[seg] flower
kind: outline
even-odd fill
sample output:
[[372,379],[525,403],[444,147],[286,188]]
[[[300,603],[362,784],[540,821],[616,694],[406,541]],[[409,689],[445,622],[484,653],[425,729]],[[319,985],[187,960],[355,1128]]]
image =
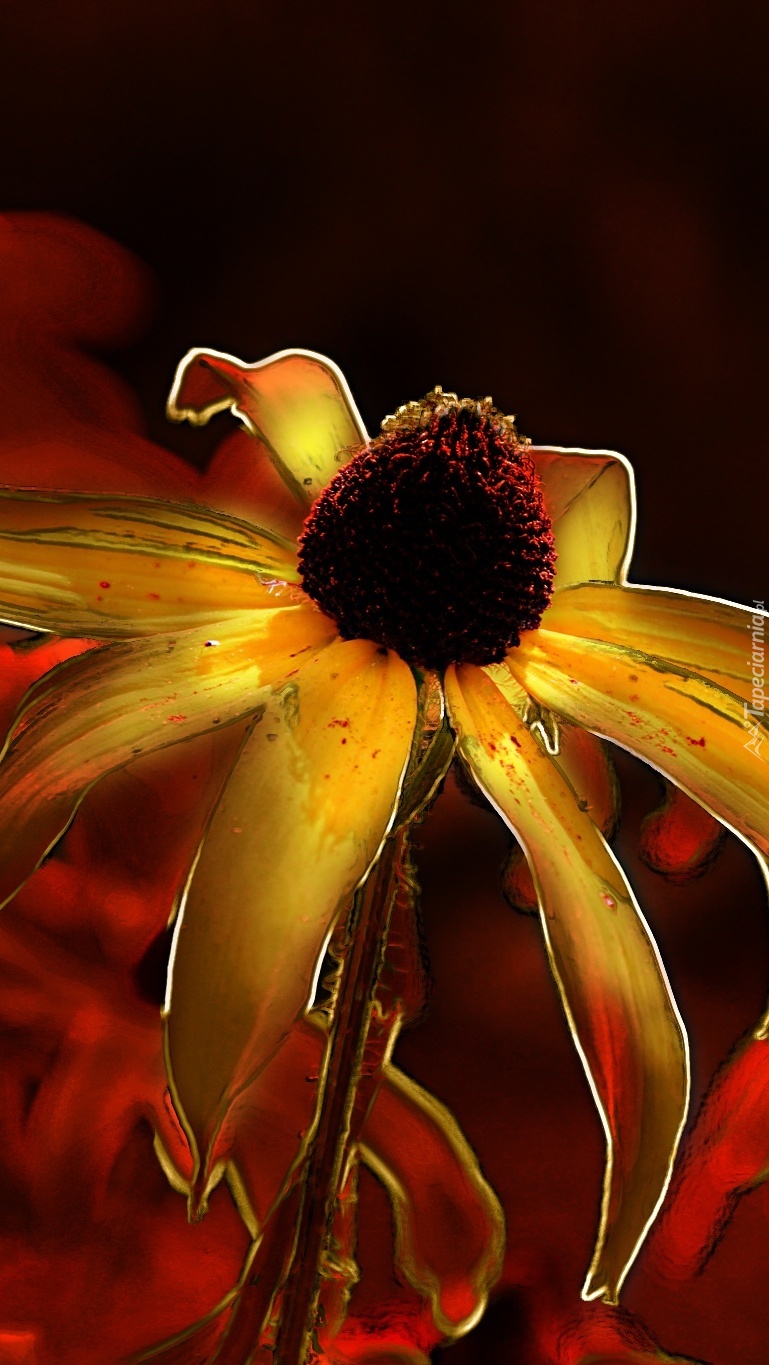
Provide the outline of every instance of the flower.
[[[601,735],[645,758],[763,856],[769,849],[769,809],[764,756],[745,745],[751,612],[721,600],[627,584],[635,516],[632,471],[623,457],[604,451],[528,448],[486,399],[471,405],[439,391],[397,413],[371,444],[345,382],[333,363],[310,352],[286,351],[251,367],[213,351],[192,351],[180,367],[169,404],[171,417],[201,422],[226,407],[240,417],[309,516],[300,557],[283,531],[196,507],[153,499],[4,490],[0,507],[0,616],[16,625],[107,642],[46,674],[28,693],[10,735],[0,772],[1,900],[10,899],[54,845],[92,784],[136,757],[226,726],[233,737],[216,782],[221,793],[190,878],[176,929],[166,1020],[168,1060],[174,1095],[193,1154],[199,1199],[218,1178],[217,1143],[231,1107],[268,1064],[311,1001],[321,951],[344,903],[367,876],[402,815],[403,784],[427,686],[436,689],[463,765],[517,836],[531,868],[549,960],[604,1125],[608,1157],[599,1232],[583,1295],[613,1301],[664,1196],[688,1104],[687,1039],[659,955],[627,881],[593,818],[606,786]],[[444,595],[431,558],[421,560],[441,638],[404,636],[404,622],[420,620],[422,577],[397,580],[367,610],[380,638],[351,638],[361,572],[374,594],[384,560],[380,533],[405,506],[403,545],[420,537],[404,482],[392,479],[388,507],[381,501],[387,449],[407,474],[426,441],[438,449],[449,426],[464,439],[475,422],[467,452],[478,460],[470,518],[457,495],[467,468],[455,464],[440,493],[441,550],[467,588],[464,602]],[[526,574],[513,564],[495,601],[492,547],[511,543],[503,508],[518,519],[511,539],[525,546]],[[366,574],[364,528],[368,527],[377,572]],[[334,501],[353,505],[352,521],[333,519]],[[317,605],[324,561],[330,596]],[[359,495],[360,473],[374,500]],[[317,531],[328,512],[335,530]]]

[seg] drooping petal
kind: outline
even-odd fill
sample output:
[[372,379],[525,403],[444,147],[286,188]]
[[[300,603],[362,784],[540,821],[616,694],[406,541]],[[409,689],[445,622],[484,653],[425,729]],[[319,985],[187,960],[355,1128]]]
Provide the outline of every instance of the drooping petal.
[[410,1284],[429,1299],[436,1327],[445,1336],[458,1336],[470,1330],[483,1314],[489,1292],[501,1273],[505,1234],[503,1214],[494,1193],[483,1177],[473,1152],[450,1112],[418,1084],[393,1067],[385,1067],[385,1079],[364,1126],[360,1144],[362,1158],[384,1184],[392,1200],[396,1230],[396,1264]]
[[0,905],[5,903],[28,877],[69,824],[84,794],[98,779],[138,756],[237,720],[256,711],[264,701],[263,690],[294,672],[307,653],[335,636],[335,626],[313,608],[293,607],[243,613],[209,627],[113,644],[59,664],[33,686],[23,701],[0,764]]
[[626,879],[595,825],[575,800],[574,793],[541,744],[532,735],[485,671],[469,665],[447,671],[447,695],[461,754],[475,778],[526,849],[539,894],[542,929],[567,1018],[601,1114],[607,1138],[607,1158],[602,1215],[595,1253],[582,1296],[614,1300],[665,1192],[688,1103],[688,1062],[686,1038],[658,953]]
[[[544,623],[547,629],[622,645],[678,663],[743,697],[750,698],[753,681],[751,659],[754,629],[763,642],[769,620],[766,613],[723,600],[668,589],[588,583],[555,594]],[[759,662],[763,666],[763,649]]]
[[308,508],[355,449],[367,442],[367,433],[343,375],[333,361],[311,351],[285,350],[250,366],[227,354],[197,348],[190,351],[179,365],[166,410],[171,420],[204,424],[216,413],[229,408],[262,443],[295,497]]
[[0,489],[0,618],[34,629],[90,638],[130,637],[184,628],[242,610],[270,607],[281,602],[281,583],[299,583],[294,548],[281,537],[222,514],[148,499],[91,496]]
[[592,581],[618,582],[623,580],[631,557],[635,532],[635,495],[633,469],[623,456],[611,451],[534,447],[530,448],[542,483],[546,506],[552,521],[558,558],[554,586],[556,591],[571,584]]
[[[600,739],[580,727],[559,723],[557,736],[558,752],[550,756],[567,778],[584,810],[607,838],[611,838],[616,828],[619,814],[619,790],[615,768],[606,746]],[[511,851],[503,872],[503,893],[511,907],[523,913],[537,913],[538,902],[531,872],[522,848],[517,843]],[[492,667],[488,672],[496,679],[502,670]]]
[[167,1020],[167,1045],[175,1098],[198,1158],[196,1201],[201,1204],[212,1167],[217,1132],[232,1101],[266,1063],[309,1001],[320,952],[338,913],[377,856],[392,818],[416,720],[416,688],[410,669],[396,656],[367,641],[336,642],[311,661],[272,699],[247,741],[206,837],[177,932]]
[[[756,848],[769,852],[769,747],[751,746],[750,732],[746,730],[745,703],[730,692],[678,665],[621,645],[583,639],[542,629],[526,634],[507,660],[515,677],[540,702],[569,719],[616,742],[653,765]],[[767,736],[766,720],[757,722],[759,734]]]

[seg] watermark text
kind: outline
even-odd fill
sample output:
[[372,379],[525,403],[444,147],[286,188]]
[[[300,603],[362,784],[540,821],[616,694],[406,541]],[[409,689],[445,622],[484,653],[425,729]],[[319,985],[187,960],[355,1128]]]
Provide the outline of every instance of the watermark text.
[[766,712],[765,677],[765,628],[767,619],[764,613],[765,607],[763,601],[754,601],[754,614],[750,617],[751,640],[751,649],[748,664],[751,689],[750,703],[744,701],[744,724],[749,736],[743,745],[745,749],[759,756],[761,746],[765,737],[762,725]]

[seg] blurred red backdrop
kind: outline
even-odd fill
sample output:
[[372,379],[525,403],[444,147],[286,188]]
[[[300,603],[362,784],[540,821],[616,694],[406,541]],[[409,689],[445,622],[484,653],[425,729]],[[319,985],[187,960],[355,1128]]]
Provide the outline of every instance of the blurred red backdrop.
[[[371,429],[400,403],[437,383],[465,394],[490,393],[535,441],[619,449],[633,460],[639,485],[639,534],[631,578],[754,602],[769,593],[761,512],[767,495],[764,386],[769,308],[766,61],[769,9],[751,2],[529,0],[293,5],[270,0],[7,0],[0,8],[1,197],[4,208],[72,214],[131,249],[149,265],[153,282],[112,362],[138,393],[145,433],[201,468],[226,430],[220,422],[201,432],[168,427],[162,409],[176,362],[192,344],[219,348],[253,360],[290,345],[324,351],[342,365]],[[495,816],[448,792],[421,833],[425,922],[434,982],[429,1014],[399,1045],[398,1061],[456,1111],[507,1211],[509,1250],[500,1296],[483,1323],[445,1359],[459,1365],[544,1365],[554,1359],[541,1322],[576,1302],[595,1228],[602,1153],[600,1128],[545,967],[536,922],[508,911],[499,893],[499,867],[508,842]],[[764,1009],[769,969],[764,895],[751,856],[732,838],[706,878],[687,887],[669,886],[638,862],[637,825],[659,796],[654,777],[622,757],[625,815],[618,848],[658,940],[692,1040],[696,1105],[717,1067]],[[627,1282],[626,1300],[668,1350],[720,1365],[764,1365],[769,1355],[769,1188],[746,1197],[701,1276],[676,1282],[640,1263]],[[23,309],[5,337],[11,349],[24,330]],[[39,281],[29,276],[31,320]],[[7,405],[24,394],[8,384]]]

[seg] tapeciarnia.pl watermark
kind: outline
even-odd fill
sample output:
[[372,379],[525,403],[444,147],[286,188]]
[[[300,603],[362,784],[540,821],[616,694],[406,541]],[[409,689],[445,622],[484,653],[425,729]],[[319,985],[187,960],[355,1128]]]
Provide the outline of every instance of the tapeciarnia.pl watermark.
[[751,686],[751,703],[744,702],[744,725],[749,734],[744,745],[745,749],[759,756],[764,737],[761,725],[766,712],[765,679],[765,633],[766,617],[762,614],[765,610],[764,602],[755,600],[753,614],[750,621],[751,637],[751,657],[747,662],[750,670]]

